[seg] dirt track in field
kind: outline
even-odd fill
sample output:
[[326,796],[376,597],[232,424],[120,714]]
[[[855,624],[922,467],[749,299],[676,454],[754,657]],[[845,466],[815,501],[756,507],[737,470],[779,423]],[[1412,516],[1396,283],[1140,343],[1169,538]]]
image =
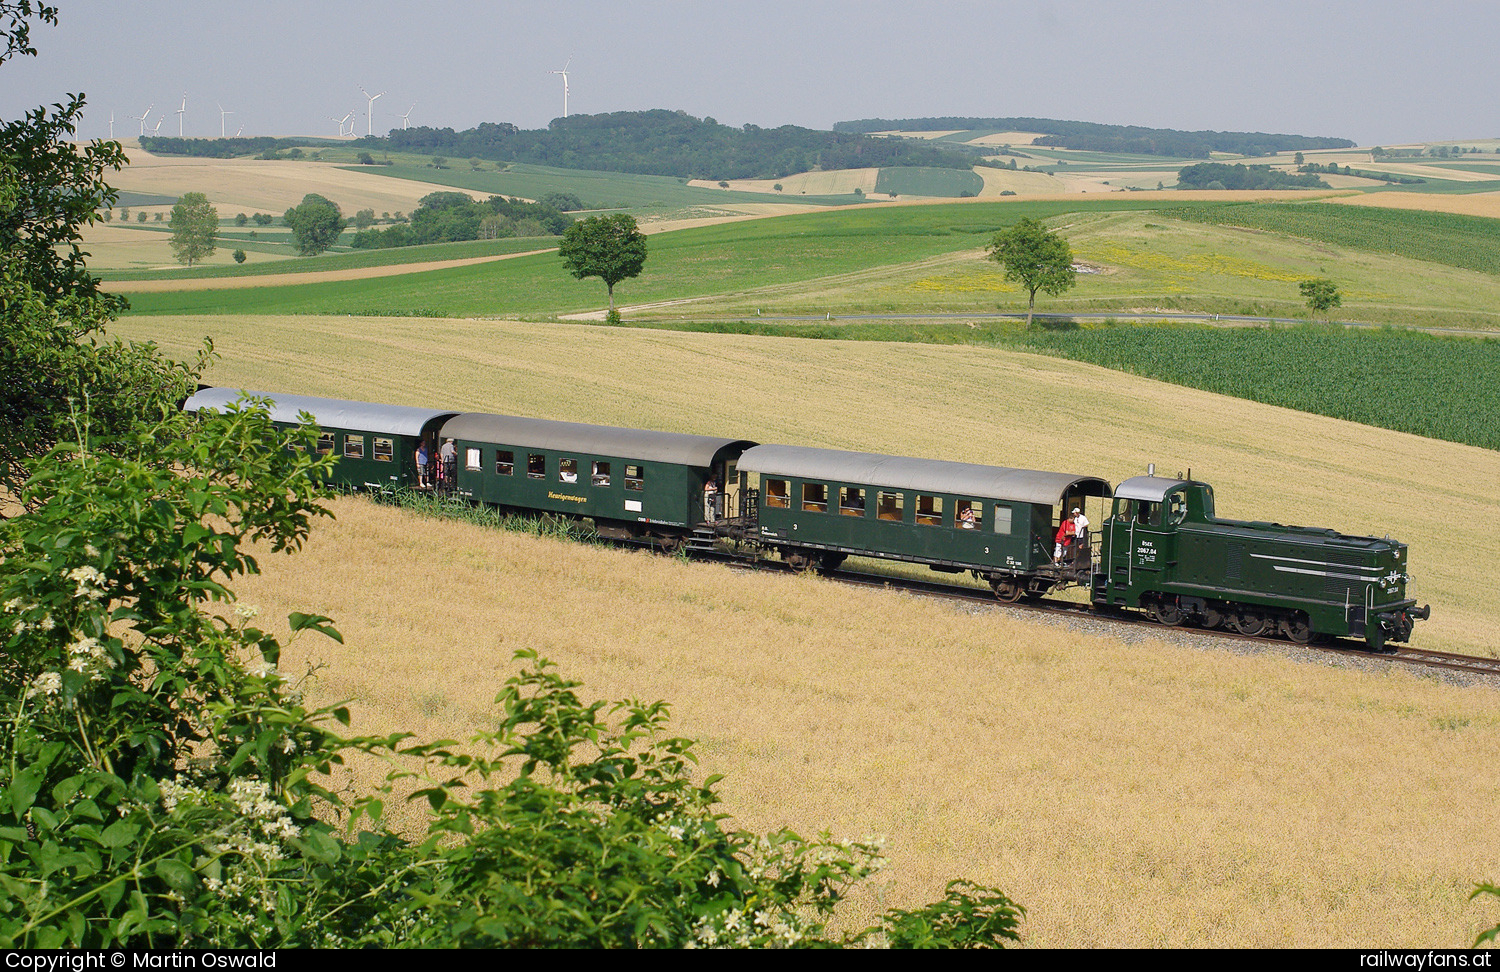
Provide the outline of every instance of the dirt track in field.
[[552,247],[518,253],[420,263],[407,263],[373,267],[236,277],[205,278],[186,280],[104,281],[103,288],[113,293],[135,293],[255,288],[376,278],[485,263],[550,252],[557,248]]

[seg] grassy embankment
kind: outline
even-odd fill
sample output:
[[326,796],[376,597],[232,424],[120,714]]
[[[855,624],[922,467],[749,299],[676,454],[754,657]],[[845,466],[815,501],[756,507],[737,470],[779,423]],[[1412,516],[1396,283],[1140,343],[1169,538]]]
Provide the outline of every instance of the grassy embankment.
[[[1183,647],[1149,637],[1135,643],[877,592],[852,592],[812,577],[746,576],[723,569],[428,520],[347,500],[298,557],[267,559],[268,573],[241,591],[269,619],[295,609],[335,616],[348,646],[303,637],[283,658],[285,670],[325,662],[311,689],[318,699],[352,698],[357,730],[454,737],[486,722],[515,647],[537,647],[600,697],[668,698],[675,703],[673,731],[704,740],[702,773],[727,773],[725,810],[745,826],[888,834],[892,869],[854,905],[865,913],[933,897],[955,875],[998,883],[1030,909],[1025,931],[1032,945],[1462,945],[1495,919],[1491,908],[1465,900],[1474,880],[1497,877],[1490,815],[1500,784],[1485,768],[1500,737],[1500,701],[1492,689],[1460,689],[1403,674],[1382,676]],[[1085,365],[996,349],[829,342],[504,323],[316,318],[126,318],[117,329],[179,350],[212,329],[225,353],[209,380],[310,393],[523,414],[1096,473],[1119,480],[1152,461],[1214,481],[1224,513],[1394,534],[1411,543],[1417,593],[1436,607],[1419,641],[1464,650],[1493,649],[1500,620],[1483,568],[1500,556],[1500,538],[1478,530],[1454,558],[1452,524],[1496,522],[1500,455],[1178,388]],[[712,380],[683,382],[712,362]],[[1410,476],[1411,469],[1443,469],[1443,478]]]

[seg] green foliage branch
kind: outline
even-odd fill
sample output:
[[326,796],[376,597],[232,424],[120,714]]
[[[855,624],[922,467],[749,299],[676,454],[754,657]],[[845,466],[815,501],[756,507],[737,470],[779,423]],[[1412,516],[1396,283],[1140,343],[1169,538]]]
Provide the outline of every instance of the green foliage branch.
[[[891,912],[876,926],[840,936],[826,927],[847,890],[882,864],[877,842],[735,832],[717,810],[716,776],[695,782],[693,743],[669,734],[664,703],[589,701],[532,651],[498,698],[498,726],[466,742],[417,743],[407,736],[343,738],[330,727],[349,718],[343,707],[308,708],[296,682],[278,669],[284,645],[234,602],[231,579],[259,570],[252,544],[276,551],[296,550],[318,516],[330,457],[316,457],[312,426],[281,434],[254,401],[190,423],[177,417],[119,449],[96,451],[80,416],[78,439],[43,456],[25,487],[31,510],[0,525],[0,889],[0,947],[613,946],[993,945],[1016,940],[1023,910],[994,889],[954,883],[943,901],[925,909]],[[322,785],[328,771],[353,751],[393,761],[386,790],[349,800]],[[404,840],[380,824],[393,785],[430,808],[427,834]],[[325,617],[293,613],[288,628],[340,637]]]

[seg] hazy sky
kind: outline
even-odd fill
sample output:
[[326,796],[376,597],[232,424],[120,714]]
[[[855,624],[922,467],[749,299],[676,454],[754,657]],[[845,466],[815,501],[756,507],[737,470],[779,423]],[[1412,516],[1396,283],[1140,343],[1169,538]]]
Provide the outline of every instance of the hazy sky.
[[112,110],[116,136],[138,135],[142,110],[154,103],[149,127],[174,136],[185,90],[184,135],[218,136],[223,106],[230,135],[336,134],[335,117],[356,109],[358,134],[366,133],[364,88],[375,95],[373,131],[396,129],[409,108],[411,124],[464,129],[489,120],[537,129],[563,113],[562,79],[549,73],[569,62],[570,114],[669,107],[734,125],[829,127],[838,120],[956,115],[1030,116],[1171,128],[1252,131],[1345,137],[1364,145],[1500,136],[1500,105],[1495,92],[1500,4],[1488,2],[1267,0],[1135,2],[1116,0],[782,2],[749,4],[560,0],[544,3],[465,0],[330,2],[326,0],[59,0],[61,25],[32,31],[40,55],[0,64],[0,119],[83,90],[90,103],[80,135],[106,137]]

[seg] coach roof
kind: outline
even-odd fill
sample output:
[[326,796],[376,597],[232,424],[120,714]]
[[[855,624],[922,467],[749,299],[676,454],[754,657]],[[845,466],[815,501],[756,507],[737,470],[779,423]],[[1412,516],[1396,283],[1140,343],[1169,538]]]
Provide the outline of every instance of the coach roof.
[[576,423],[478,413],[463,413],[449,420],[442,428],[442,436],[466,441],[628,459],[656,461],[705,468],[712,464],[725,448],[753,446],[753,442],[738,439],[590,425]]
[[223,411],[227,405],[245,396],[272,400],[270,416],[273,421],[291,424],[298,424],[300,412],[310,413],[320,427],[365,432],[412,436],[420,435],[425,425],[434,419],[454,415],[456,411],[392,405],[216,387],[202,389],[187,400],[183,410],[194,411],[208,407]]
[[1110,483],[1096,477],[935,460],[780,445],[761,445],[744,452],[737,468],[767,476],[782,476],[807,480],[898,488],[1055,506],[1070,490],[1074,495],[1110,496]]

